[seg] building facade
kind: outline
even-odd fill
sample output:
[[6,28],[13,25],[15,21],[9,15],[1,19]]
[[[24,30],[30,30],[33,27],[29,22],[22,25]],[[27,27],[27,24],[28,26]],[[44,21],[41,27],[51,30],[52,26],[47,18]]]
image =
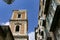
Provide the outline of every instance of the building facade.
[[45,38],[46,34],[45,29],[46,25],[45,27],[46,23],[46,19],[45,21],[46,17],[45,19],[46,15],[44,14],[45,4],[46,0],[40,0],[39,7],[38,20],[38,26],[39,27],[35,28],[35,40],[46,40],[46,36]]
[[[59,27],[60,21],[58,20],[60,20],[59,16],[60,18],[60,0],[40,0],[40,5],[39,10],[40,8],[38,16],[38,26],[35,30],[35,36],[36,40],[60,40],[60,25]],[[44,5],[42,4],[45,3]],[[39,36],[37,36],[38,34]],[[41,35],[41,34],[42,34],[43,35]],[[39,35],[39,34],[40,34],[40,35]]]
[[14,38],[10,29],[9,26],[4,25],[0,25],[0,40],[14,40]]
[[[47,33],[46,31],[47,35],[47,40],[60,40],[60,34],[59,31],[60,33],[59,29],[60,27],[58,26],[60,23],[59,24],[59,19],[60,15],[59,17],[60,13],[59,11],[60,9],[59,4],[60,6],[60,1],[58,0],[46,0],[45,9],[44,15],[45,13],[46,15],[46,25]],[[59,36],[59,37],[57,36],[58,34]]]
[[28,28],[28,22],[27,15],[27,11],[25,10],[13,10],[13,13],[10,21],[10,25],[9,25],[13,35],[14,39],[15,40],[28,40],[28,34],[27,36]]

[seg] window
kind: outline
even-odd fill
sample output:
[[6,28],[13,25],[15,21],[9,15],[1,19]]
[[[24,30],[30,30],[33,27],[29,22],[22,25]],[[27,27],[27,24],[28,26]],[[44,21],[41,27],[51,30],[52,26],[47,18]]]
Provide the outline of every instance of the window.
[[39,33],[40,35],[40,31],[39,29]]
[[43,20],[43,22],[42,26],[46,27],[46,20]]
[[21,14],[18,14],[18,18],[21,18]]
[[19,32],[19,25],[17,25],[16,28],[16,32]]
[[43,6],[44,4],[44,0],[43,1]]
[[42,38],[44,38],[44,32],[42,30],[41,33]]
[[43,12],[42,10],[41,16],[43,16]]

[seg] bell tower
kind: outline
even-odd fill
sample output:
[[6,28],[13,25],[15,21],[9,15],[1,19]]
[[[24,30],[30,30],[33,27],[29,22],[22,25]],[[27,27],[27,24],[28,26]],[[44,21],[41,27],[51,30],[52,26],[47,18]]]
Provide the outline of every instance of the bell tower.
[[15,40],[28,40],[28,34],[27,36],[28,28],[28,22],[27,15],[27,11],[25,10],[13,10],[13,12],[10,22],[10,28]]

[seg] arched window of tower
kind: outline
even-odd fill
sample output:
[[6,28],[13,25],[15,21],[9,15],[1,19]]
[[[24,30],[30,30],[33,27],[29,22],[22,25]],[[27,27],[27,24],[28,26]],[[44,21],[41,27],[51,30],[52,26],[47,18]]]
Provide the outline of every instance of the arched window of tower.
[[17,31],[15,32],[19,32],[19,25],[17,25],[15,30]]

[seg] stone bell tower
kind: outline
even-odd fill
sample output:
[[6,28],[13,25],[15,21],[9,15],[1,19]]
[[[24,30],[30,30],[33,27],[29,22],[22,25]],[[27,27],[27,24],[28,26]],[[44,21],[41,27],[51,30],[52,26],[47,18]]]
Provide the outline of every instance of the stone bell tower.
[[10,28],[15,40],[28,40],[28,34],[27,36],[28,28],[28,22],[27,15],[27,11],[25,10],[13,10],[13,12],[10,22]]

